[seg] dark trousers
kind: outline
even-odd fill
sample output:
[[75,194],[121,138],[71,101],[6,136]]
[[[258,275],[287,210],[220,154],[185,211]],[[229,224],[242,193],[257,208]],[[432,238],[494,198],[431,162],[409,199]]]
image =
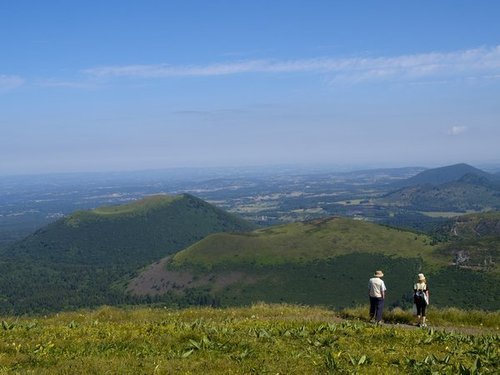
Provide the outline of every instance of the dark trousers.
[[418,302],[414,304],[416,304],[417,314],[419,316],[426,316],[426,309],[427,305],[424,300],[423,304],[422,302]]
[[382,316],[384,305],[384,299],[382,298],[374,297],[370,297],[370,318],[375,318],[377,322],[382,320]]

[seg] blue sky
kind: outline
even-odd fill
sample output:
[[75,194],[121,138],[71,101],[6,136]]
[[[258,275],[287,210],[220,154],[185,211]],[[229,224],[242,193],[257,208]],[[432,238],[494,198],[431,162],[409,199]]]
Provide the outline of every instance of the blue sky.
[[237,1],[130,1],[34,1],[0,1],[0,175],[32,173],[154,169],[159,168],[296,164],[301,165],[376,166],[437,166],[463,162],[475,165],[500,162],[500,1],[461,1]]

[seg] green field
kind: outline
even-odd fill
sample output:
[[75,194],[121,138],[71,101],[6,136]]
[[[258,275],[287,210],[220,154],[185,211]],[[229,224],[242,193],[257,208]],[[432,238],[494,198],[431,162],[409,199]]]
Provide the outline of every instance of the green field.
[[205,308],[177,310],[158,308],[124,309],[105,307],[95,310],[64,313],[48,316],[13,318],[3,317],[0,332],[0,374],[254,374],[348,374],[352,373],[373,374],[495,374],[499,366],[498,325],[500,318],[498,312],[491,318],[496,328],[469,327],[469,334],[462,328],[451,332],[441,328],[419,329],[409,326],[387,324],[382,326],[375,326],[360,320],[343,320],[330,310],[289,305],[268,305],[258,304],[248,308],[220,309]]

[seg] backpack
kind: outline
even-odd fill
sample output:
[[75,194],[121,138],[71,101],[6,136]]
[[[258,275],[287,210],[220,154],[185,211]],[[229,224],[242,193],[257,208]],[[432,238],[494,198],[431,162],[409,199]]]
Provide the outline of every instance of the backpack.
[[416,290],[414,296],[414,302],[420,304],[427,304],[426,301],[425,297],[424,292],[423,290]]

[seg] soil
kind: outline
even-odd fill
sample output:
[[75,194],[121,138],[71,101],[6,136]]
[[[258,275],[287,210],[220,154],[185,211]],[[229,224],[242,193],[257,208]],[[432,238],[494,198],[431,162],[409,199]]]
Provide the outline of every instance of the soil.
[[134,295],[141,296],[149,295],[154,296],[164,294],[168,292],[181,292],[187,288],[194,288],[202,286],[210,285],[213,292],[217,292],[229,285],[239,282],[243,282],[247,284],[256,282],[256,278],[242,272],[232,271],[225,274],[216,273],[207,273],[202,276],[198,276],[188,271],[173,271],[167,269],[167,265],[171,257],[166,257],[155,263],[150,266],[137,277],[131,280],[128,285],[127,291]]

